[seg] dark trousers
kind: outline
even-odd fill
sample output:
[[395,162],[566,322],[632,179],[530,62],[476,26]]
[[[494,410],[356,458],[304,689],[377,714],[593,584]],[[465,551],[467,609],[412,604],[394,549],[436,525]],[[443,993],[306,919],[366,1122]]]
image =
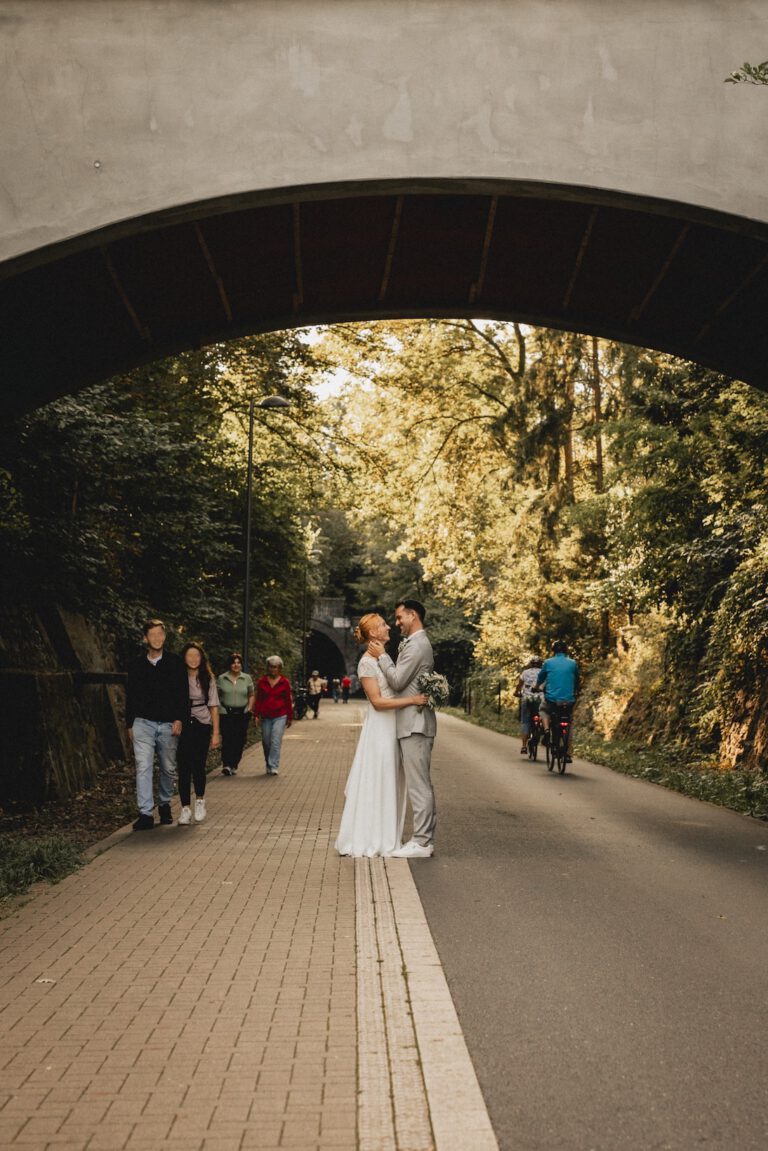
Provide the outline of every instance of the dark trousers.
[[221,757],[223,766],[236,771],[240,763],[247,735],[248,726],[251,719],[251,713],[247,711],[241,714],[229,713],[221,714],[220,726],[222,741]]
[[191,782],[193,782],[197,798],[202,798],[205,792],[206,780],[205,767],[212,734],[211,725],[192,720],[184,723],[177,750],[177,764],[179,796],[183,806],[189,806],[191,799]]
[[308,694],[307,699],[308,705],[313,711],[315,718],[318,714],[320,701],[321,699],[321,694]]

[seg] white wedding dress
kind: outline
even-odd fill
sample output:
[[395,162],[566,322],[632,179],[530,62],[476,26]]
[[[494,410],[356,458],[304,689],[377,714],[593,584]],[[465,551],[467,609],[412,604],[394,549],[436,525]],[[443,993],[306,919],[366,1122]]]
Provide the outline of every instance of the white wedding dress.
[[[383,856],[400,847],[407,799],[396,733],[396,710],[377,711],[369,704],[345,790],[346,799],[335,847],[339,854],[361,857]],[[392,698],[396,694],[389,686],[375,659],[367,654],[361,658],[358,667],[359,678],[376,678],[383,698]]]

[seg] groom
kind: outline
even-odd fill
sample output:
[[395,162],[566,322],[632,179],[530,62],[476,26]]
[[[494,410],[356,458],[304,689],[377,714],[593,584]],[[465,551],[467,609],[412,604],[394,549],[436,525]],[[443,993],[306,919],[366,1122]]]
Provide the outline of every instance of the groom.
[[[413,812],[413,838],[391,854],[397,858],[425,858],[433,855],[433,841],[436,822],[435,798],[430,776],[431,756],[436,729],[436,718],[433,708],[410,706],[396,710],[397,734],[410,802]],[[425,608],[418,600],[404,599],[395,606],[395,622],[402,635],[396,666],[386,653],[381,641],[370,641],[367,651],[376,659],[390,687],[400,695],[412,695],[419,691],[416,682],[421,673],[432,671],[434,666],[432,647],[424,629]]]

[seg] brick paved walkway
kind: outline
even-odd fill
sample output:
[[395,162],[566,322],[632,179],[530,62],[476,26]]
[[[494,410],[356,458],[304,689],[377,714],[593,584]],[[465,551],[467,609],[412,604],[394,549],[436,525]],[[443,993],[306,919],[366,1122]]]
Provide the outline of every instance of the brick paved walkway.
[[333,849],[346,779],[363,713],[355,703],[325,706],[320,720],[295,724],[285,741],[280,776],[263,776],[260,751],[250,750],[236,779],[211,778],[207,795],[209,817],[201,825],[116,833],[106,851],[60,885],[40,890],[0,927],[0,1146],[34,1149],[229,1151],[298,1148],[304,1151],[490,1151],[497,1147],[407,862],[340,860]]

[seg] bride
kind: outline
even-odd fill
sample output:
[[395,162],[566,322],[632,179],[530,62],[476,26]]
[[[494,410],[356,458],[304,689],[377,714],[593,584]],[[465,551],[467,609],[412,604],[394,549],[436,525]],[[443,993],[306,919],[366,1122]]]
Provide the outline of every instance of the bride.
[[[374,658],[365,653],[358,664],[358,675],[370,706],[366,715],[345,790],[346,799],[335,847],[340,855],[361,856],[387,855],[400,847],[406,806],[406,794],[396,732],[395,710],[412,705],[424,706],[428,701],[426,695],[395,696]],[[391,630],[380,615],[370,612],[362,617],[354,633],[358,643],[367,643],[372,639],[387,643]]]

